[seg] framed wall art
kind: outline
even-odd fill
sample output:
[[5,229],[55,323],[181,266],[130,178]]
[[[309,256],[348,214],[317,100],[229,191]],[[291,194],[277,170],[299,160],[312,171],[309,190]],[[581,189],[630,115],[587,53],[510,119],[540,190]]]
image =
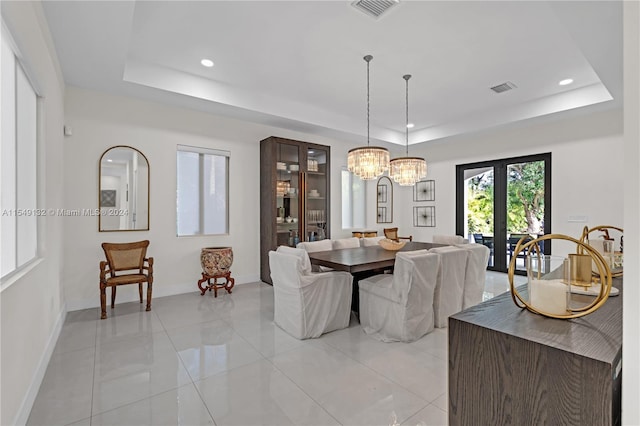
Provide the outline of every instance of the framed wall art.
[[378,193],[377,195],[378,203],[386,203],[387,201],[387,186],[385,185],[378,185],[377,188]]
[[101,190],[100,193],[101,198],[100,201],[100,207],[116,207],[116,190]]
[[376,198],[377,216],[376,223],[393,223],[393,185],[391,180],[386,176],[382,176],[377,183],[377,194]]
[[415,184],[414,189],[414,201],[435,201],[435,180],[427,180],[425,181],[420,181]]
[[414,208],[414,227],[436,227],[435,214],[435,206],[419,206]]
[[392,221],[388,216],[388,212],[386,207],[378,207],[377,210],[377,223],[391,223]]

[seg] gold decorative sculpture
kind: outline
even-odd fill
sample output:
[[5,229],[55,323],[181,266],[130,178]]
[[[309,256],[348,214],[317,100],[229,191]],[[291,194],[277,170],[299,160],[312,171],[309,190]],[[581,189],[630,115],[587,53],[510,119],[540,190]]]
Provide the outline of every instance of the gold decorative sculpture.
[[[610,225],[600,225],[592,228],[584,227],[580,240],[580,241],[597,249],[600,253],[610,257],[609,261],[612,277],[621,277],[623,274],[622,258],[623,240],[623,228]],[[618,231],[621,235],[619,245],[620,251],[615,251],[615,243],[614,239],[610,237],[610,231],[613,230]],[[605,240],[590,240],[589,235],[595,232],[602,232],[601,237]],[[602,241],[604,244],[595,246],[594,241]],[[609,248],[606,244],[606,242],[611,242]]]
[[[580,317],[592,313],[603,305],[609,296],[612,284],[612,274],[607,262],[601,253],[583,241],[561,234],[547,234],[535,239],[527,241],[528,235],[518,241],[512,256],[508,271],[508,275],[511,293],[514,302],[517,306],[550,318],[567,319]],[[527,252],[526,261],[530,263],[535,261],[544,263],[545,256],[540,249],[540,242],[553,239],[569,241],[576,245],[576,256],[572,256],[564,261],[561,268],[554,271],[547,270],[547,276],[542,275],[539,269],[534,273],[533,269],[528,266],[529,292],[529,300],[526,300],[514,286],[514,275],[518,253]],[[585,286],[590,285],[594,279],[599,280],[600,288],[593,301],[583,306],[571,306],[567,295],[564,308],[548,304],[543,308],[535,303],[532,284],[539,285],[543,283],[546,287],[540,287],[539,293],[547,292],[544,296],[561,294],[564,286],[564,292],[571,294],[571,285]],[[595,277],[591,277],[589,272],[585,278],[584,265],[584,256],[589,263],[593,262],[596,272]],[[556,279],[547,279],[554,274]],[[573,257],[575,266],[570,264]],[[546,299],[538,296],[538,300]]]

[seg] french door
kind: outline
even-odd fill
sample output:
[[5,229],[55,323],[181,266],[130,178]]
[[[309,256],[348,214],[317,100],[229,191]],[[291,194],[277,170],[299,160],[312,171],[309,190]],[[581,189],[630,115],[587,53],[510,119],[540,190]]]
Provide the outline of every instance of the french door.
[[[506,273],[517,241],[524,236],[534,237],[551,232],[551,153],[541,154],[458,165],[456,167],[456,234],[485,245],[491,249],[488,269]],[[516,256],[516,273],[524,273],[524,255]],[[550,241],[546,241],[542,248],[545,254],[551,254]]]

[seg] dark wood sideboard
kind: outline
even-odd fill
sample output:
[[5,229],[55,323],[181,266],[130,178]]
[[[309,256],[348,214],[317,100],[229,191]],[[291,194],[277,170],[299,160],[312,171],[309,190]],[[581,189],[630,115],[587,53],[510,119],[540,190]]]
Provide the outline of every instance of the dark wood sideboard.
[[614,279],[614,286],[620,289],[620,295],[608,299],[604,306],[592,314],[572,320],[562,320],[546,318],[516,307],[509,292],[449,317],[449,425],[534,425],[547,424],[570,425],[618,425],[621,421],[622,279]]

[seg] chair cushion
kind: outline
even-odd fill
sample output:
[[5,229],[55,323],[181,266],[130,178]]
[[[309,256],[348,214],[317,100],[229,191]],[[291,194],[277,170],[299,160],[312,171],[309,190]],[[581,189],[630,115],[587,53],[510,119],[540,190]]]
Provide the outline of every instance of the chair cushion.
[[352,248],[356,248],[360,247],[360,239],[356,237],[351,237],[349,238],[337,239],[332,241],[332,247],[334,250],[341,249]]
[[143,274],[124,274],[126,275],[121,275],[114,277],[107,278],[106,281],[107,285],[117,285],[137,283],[144,282],[148,280],[147,275]]
[[299,248],[294,248],[286,246],[279,246],[276,251],[279,253],[282,253],[298,257],[300,260],[300,273],[304,275],[309,275],[312,271],[312,267],[307,251]]

